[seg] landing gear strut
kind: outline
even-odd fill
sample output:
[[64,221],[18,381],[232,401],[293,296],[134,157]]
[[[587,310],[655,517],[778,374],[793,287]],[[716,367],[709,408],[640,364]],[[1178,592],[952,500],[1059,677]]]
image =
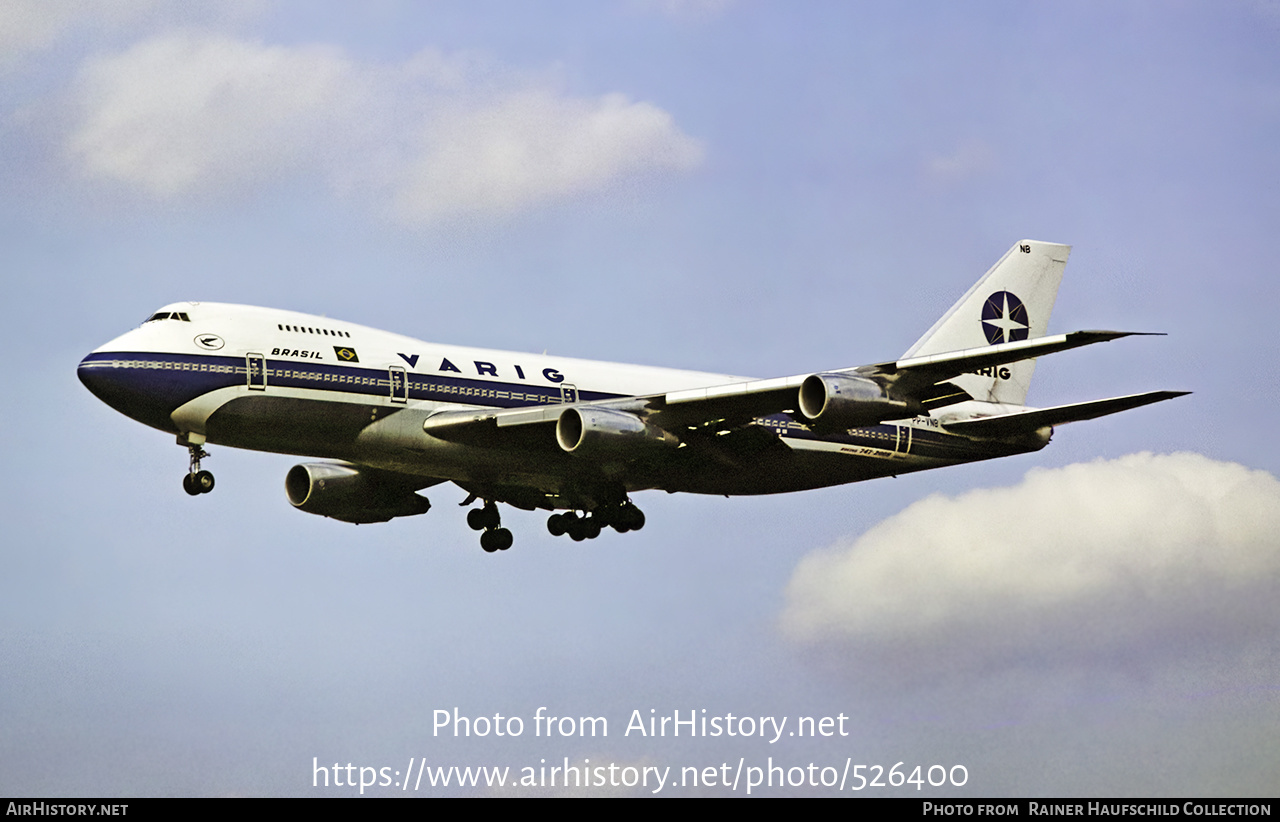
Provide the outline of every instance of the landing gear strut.
[[188,444],[190,457],[188,474],[183,478],[183,488],[190,495],[195,496],[212,491],[215,484],[213,473],[201,469],[201,460],[209,455],[203,448],[202,444]]
[[508,550],[513,545],[513,536],[508,529],[501,527],[500,515],[495,503],[488,499],[482,508],[469,510],[467,517],[467,523],[473,530],[482,531],[480,542],[482,549],[489,553]]

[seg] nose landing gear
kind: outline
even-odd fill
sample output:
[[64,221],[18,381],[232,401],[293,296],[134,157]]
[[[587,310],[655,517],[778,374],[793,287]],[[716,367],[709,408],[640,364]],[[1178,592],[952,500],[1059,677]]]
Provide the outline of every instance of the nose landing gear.
[[188,474],[183,478],[183,488],[190,495],[195,496],[213,491],[215,483],[213,473],[201,469],[201,460],[209,455],[203,448],[202,443],[187,443],[190,457]]

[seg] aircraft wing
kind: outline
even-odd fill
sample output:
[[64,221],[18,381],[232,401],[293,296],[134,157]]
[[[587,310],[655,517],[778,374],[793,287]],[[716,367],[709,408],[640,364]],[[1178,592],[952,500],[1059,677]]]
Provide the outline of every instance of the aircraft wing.
[[[609,409],[636,415],[672,432],[687,427],[739,427],[753,419],[780,413],[796,413],[798,390],[811,375],[794,376],[742,382],[650,395],[582,403],[501,409],[481,408],[443,412],[430,416],[424,424],[425,432],[443,439],[482,444],[498,441],[503,434],[512,435],[517,426],[554,425],[567,407]],[[868,379],[884,384],[893,396],[931,409],[970,399],[967,393],[946,381],[964,373],[1132,335],[1143,332],[1079,331],[1072,333],[898,360],[825,373]]]

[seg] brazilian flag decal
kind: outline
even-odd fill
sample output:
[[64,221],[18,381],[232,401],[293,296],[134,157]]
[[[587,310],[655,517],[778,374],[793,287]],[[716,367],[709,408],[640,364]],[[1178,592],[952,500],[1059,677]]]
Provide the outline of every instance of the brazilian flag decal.
[[334,346],[334,351],[338,360],[346,362],[359,362],[358,357],[354,348]]

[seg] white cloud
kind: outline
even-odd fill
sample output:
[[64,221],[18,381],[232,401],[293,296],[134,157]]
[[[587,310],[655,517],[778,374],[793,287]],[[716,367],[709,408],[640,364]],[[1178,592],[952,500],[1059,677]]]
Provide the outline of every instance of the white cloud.
[[0,6],[0,63],[12,64],[34,53],[49,47],[67,32],[77,26],[94,25],[129,17],[147,10],[155,5],[158,0],[116,0],[112,2],[94,2],[90,0],[5,0]]
[[0,59],[6,62],[14,62],[30,53],[46,48],[67,28],[74,23],[78,9],[69,4],[44,3],[39,0],[11,0],[0,5]]
[[48,48],[76,32],[91,32],[99,36],[103,30],[124,29],[162,20],[178,20],[232,21],[255,16],[262,0],[223,0],[217,4],[196,4],[177,2],[173,0],[3,0],[0,4],[0,68],[12,66]]
[[407,222],[425,222],[460,213],[505,213],[607,187],[646,172],[689,169],[701,160],[702,146],[677,128],[667,111],[614,94],[594,98],[570,97],[547,85],[498,77],[465,61],[427,52],[396,66],[356,62],[338,49],[319,46],[283,47],[213,35],[170,34],[144,41],[123,52],[85,63],[75,93],[77,125],[68,141],[69,155],[87,177],[121,183],[158,198],[251,191],[284,175],[299,172],[319,177],[337,191],[380,199]]
[[425,128],[421,146],[398,197],[401,214],[429,218],[457,211],[514,211],[542,201],[602,188],[618,177],[646,169],[685,169],[696,165],[702,155],[699,144],[681,134],[669,114],[648,103],[635,103],[616,93],[590,100],[566,98],[542,89],[514,93],[476,107],[458,109],[433,119]]
[[1136,454],[1119,459],[1030,472],[1019,486],[923,499],[851,542],[809,555],[797,567],[787,591],[782,627],[794,639],[826,650],[838,650],[850,666],[876,666],[898,675],[927,677],[945,671],[1089,665],[1100,660],[1123,669],[1140,670],[1173,659],[1247,655],[1272,642],[1280,618],[1280,483],[1273,475],[1191,453],[1167,455]]
[[90,61],[80,76],[78,94],[82,117],[68,148],[87,175],[129,183],[156,197],[168,197],[194,190],[232,187],[267,178],[307,162],[321,144],[327,129],[337,126],[337,112],[349,111],[358,98],[358,83],[353,64],[335,49],[319,47],[281,48],[217,36],[171,35],[139,43],[122,54]]

